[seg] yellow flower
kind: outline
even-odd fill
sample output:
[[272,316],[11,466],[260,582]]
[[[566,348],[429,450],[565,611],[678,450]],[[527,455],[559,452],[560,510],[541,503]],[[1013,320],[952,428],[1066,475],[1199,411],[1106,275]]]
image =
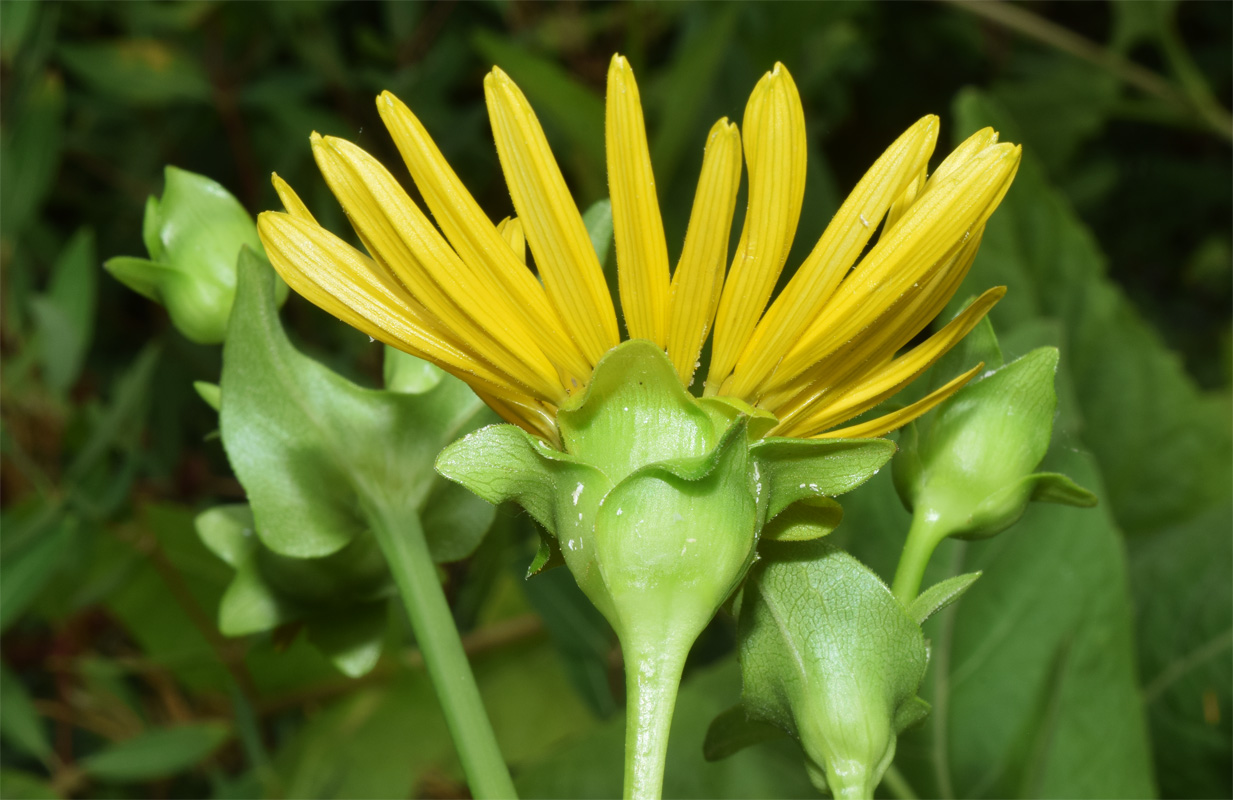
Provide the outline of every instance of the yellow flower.
[[[938,132],[938,118],[925,116],[897,139],[865,174],[783,290],[771,301],[799,222],[806,169],[806,132],[799,94],[787,70],[779,63],[756,85],[745,110],[742,133],[725,118],[711,128],[682,254],[671,274],[637,86],[625,58],[614,56],[607,79],[606,145],[621,306],[630,338],[648,339],[666,351],[685,387],[692,384],[706,338],[715,331],[704,394],[735,397],[774,414],[780,420],[768,435],[800,437],[873,437],[897,428],[946,399],[977,373],[979,365],[905,408],[860,424],[836,427],[894,395],[955,346],[1005,293],[1002,287],[989,290],[932,337],[896,356],[942,310],[962,281],[975,257],[985,223],[1009,188],[1019,163],[1020,147],[1000,143],[991,128],[976,133],[926,175]],[[319,226],[289,185],[273,176],[286,213],[266,212],[259,219],[259,232],[274,266],[291,287],[325,310],[378,340],[435,363],[464,380],[502,417],[549,441],[557,441],[555,414],[567,397],[585,386],[597,361],[620,340],[616,311],[587,231],[534,112],[512,79],[495,67],[485,80],[485,94],[499,156],[517,215],[494,226],[460,181],[415,115],[388,91],[377,98],[378,109],[437,224],[433,224],[384,166],[351,142],[312,134],[311,143],[318,164],[369,256]],[[748,205],[735,254],[725,277],[729,237],[741,175],[742,150],[748,170]],[[526,263],[527,244],[534,258],[534,273]]]

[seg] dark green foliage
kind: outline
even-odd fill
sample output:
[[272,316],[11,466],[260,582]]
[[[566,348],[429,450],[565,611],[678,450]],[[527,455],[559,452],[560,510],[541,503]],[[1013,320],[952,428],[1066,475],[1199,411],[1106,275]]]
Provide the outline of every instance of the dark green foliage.
[[[1229,3],[1030,4],[1018,6],[1162,76],[1161,92],[1122,81],[1117,73],[944,4],[815,3],[42,3],[0,2],[0,400],[3,404],[0,540],[0,797],[453,797],[463,790],[460,769],[401,611],[304,624],[292,614],[230,640],[216,626],[237,572],[199,539],[193,520],[205,509],[247,503],[217,440],[220,348],[194,344],[177,333],[166,313],[103,272],[105,258],[148,253],[141,231],[147,196],[162,196],[167,164],[207,176],[233,192],[250,215],[279,206],[267,176],[277,170],[328,228],[350,237],[348,225],[311,162],[309,133],[349,137],[407,177],[372,103],[387,88],[413,108],[494,221],[512,213],[483,110],[482,75],[496,62],[518,81],[536,108],[582,209],[605,195],[602,80],[613,51],[627,55],[639,75],[670,255],[680,252],[707,130],[721,115],[739,121],[752,85],[778,59],[792,71],[805,101],[810,151],[805,207],[784,280],[812,246],[844,193],[890,141],[923,113],[938,113],[954,137],[989,123],[1026,148],[1023,166],[957,302],[998,283],[1010,291],[992,315],[1008,363],[1041,346],[1059,349],[1058,411],[1045,471],[1066,473],[1101,499],[1093,511],[1033,503],[1019,523],[990,541],[944,543],[923,585],[941,587],[911,614],[923,617],[963,588],[942,581],[980,570],[982,577],[923,625],[932,655],[921,691],[933,714],[899,738],[895,767],[920,797],[1233,796],[1233,523],[1230,419],[1233,160],[1225,110],[1233,85]],[[522,580],[539,538],[528,515],[507,510],[473,558],[440,568],[502,747],[526,796],[609,797],[620,791],[620,665],[608,627],[561,571]],[[686,669],[664,788],[670,797],[813,796],[792,741],[765,741],[716,764],[702,759],[706,726],[741,695],[731,620],[721,616]],[[829,537],[889,581],[908,522],[886,472],[842,499],[843,520]],[[280,315],[291,345],[362,388],[382,386],[383,348],[293,296]],[[344,679],[321,651],[344,659],[356,641],[382,641],[385,654],[361,683]],[[304,525],[351,512],[347,485],[324,480]],[[315,538],[320,553],[348,544],[345,524]],[[782,539],[805,537],[788,509],[780,519]],[[474,529],[476,519],[441,518],[425,526]],[[809,517],[826,533],[840,512]],[[438,555],[443,563],[466,553],[470,542]]]

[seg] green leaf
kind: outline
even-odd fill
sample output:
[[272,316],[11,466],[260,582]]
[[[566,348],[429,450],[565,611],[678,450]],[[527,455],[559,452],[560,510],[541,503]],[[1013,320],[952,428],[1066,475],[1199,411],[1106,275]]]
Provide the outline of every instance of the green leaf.
[[806,541],[826,536],[835,530],[841,522],[843,515],[842,505],[828,497],[807,497],[792,504],[763,527],[761,539],[765,541]]
[[220,599],[218,615],[219,629],[224,635],[234,637],[269,631],[300,618],[304,613],[292,604],[265,580],[254,560],[249,560],[239,566],[233,579]]
[[102,415],[92,427],[88,436],[67,469],[66,476],[70,481],[80,480],[103,460],[112,449],[131,450],[136,448],[147,411],[151,384],[161,351],[158,343],[149,343],[141,350],[132,364],[115,382],[110,400]]
[[[973,288],[1004,282],[1011,290],[992,314],[1000,331],[1053,318],[1062,334],[1063,369],[1072,374],[1078,416],[1073,427],[1099,464],[1105,482],[1101,497],[1128,536],[1138,631],[1139,671],[1148,686],[1168,664],[1230,634],[1230,613],[1209,598],[1229,596],[1232,586],[1228,509],[1233,505],[1233,444],[1227,400],[1204,394],[1107,272],[1106,259],[1065,198],[1048,184],[1028,148],[1011,193],[987,226],[981,253],[968,280]],[[1233,661],[1224,655],[1202,659],[1194,679],[1168,683],[1149,704],[1154,759],[1162,790],[1169,796],[1228,796],[1233,790],[1228,753],[1233,750]],[[1016,122],[985,96],[969,90],[955,102],[961,132],[992,123],[1013,140]],[[1206,718],[1203,707],[1219,711]],[[1171,641],[1182,632],[1186,641]]]
[[88,85],[119,100],[137,105],[159,105],[177,102],[208,102],[213,90],[201,64],[179,51],[169,42],[153,39],[129,39],[119,41],[61,45],[59,52],[62,61],[74,75]]
[[11,746],[46,763],[52,758],[52,751],[43,722],[36,710],[29,694],[20,680],[6,665],[0,664],[0,705],[4,711],[0,718],[0,735]]
[[909,615],[919,624],[923,624],[927,619],[956,601],[980,578],[982,573],[974,572],[947,579],[933,585],[919,594],[907,609]]
[[915,721],[916,714],[900,715],[900,708],[913,702],[925,672],[927,657],[922,632],[878,577],[850,555],[823,542],[806,545],[782,545],[768,549],[745,583],[739,617],[743,706],[750,720],[776,725],[799,739],[809,760],[825,771],[827,785],[838,795],[871,796],[894,756],[898,721]]
[[33,602],[55,572],[64,562],[71,551],[73,542],[77,535],[77,518],[69,517],[63,519],[54,530],[28,542],[16,552],[6,554],[0,565],[0,631],[8,629]]
[[424,534],[434,561],[438,563],[447,563],[462,560],[474,551],[493,523],[496,511],[495,507],[485,502],[477,502],[474,496],[463,486],[448,480],[436,479],[426,501],[421,518]]
[[51,280],[46,293],[33,299],[32,309],[41,339],[44,376],[53,389],[64,393],[74,383],[80,373],[93,332],[97,284],[93,231],[83,227],[66,244],[53,266]]
[[[26,800],[59,800],[60,796],[49,782],[43,778],[19,770],[4,768],[0,768],[0,796],[8,798],[22,798]],[[6,3],[0,6],[5,7],[12,5],[35,5],[34,1],[27,3],[22,2]]]
[[[706,24],[687,31],[683,42],[675,49],[673,61],[658,80],[654,80],[646,93],[649,106],[653,106],[656,120],[651,138],[651,153],[657,185],[670,187],[682,164],[682,156],[691,146],[696,147],[699,130],[709,121],[701,119],[704,109],[720,79],[718,75],[734,34],[739,13],[739,6],[728,6],[711,16]],[[640,71],[644,79],[655,71]]]
[[717,761],[725,759],[750,746],[785,736],[785,732],[782,728],[768,723],[749,720],[743,706],[739,704],[723,712],[713,720],[708,728],[703,747],[703,754],[707,761]]
[[609,252],[613,243],[613,224],[611,203],[609,199],[605,198],[595,202],[584,212],[582,218],[601,266],[607,267]]
[[98,780],[120,782],[139,782],[169,777],[191,768],[211,755],[231,734],[229,728],[221,723],[195,723],[176,727],[148,731],[132,739],[110,746],[99,752],[80,760],[79,765],[86,774]]
[[63,137],[63,120],[66,104],[62,77],[50,72],[39,79],[33,89],[21,96],[21,106],[11,114],[0,139],[0,158],[6,166],[0,185],[0,206],[6,209],[0,222],[0,238],[11,242],[22,233],[39,212],[56,176]]
[[803,498],[836,496],[850,491],[877,473],[896,451],[896,444],[885,439],[800,439],[772,438],[759,440],[751,445],[751,453],[760,471],[761,503],[765,505],[767,520],[773,519],[782,511]]
[[447,377],[430,391],[413,395],[362,389],[296,351],[288,341],[278,319],[275,303],[275,277],[271,268],[249,251],[240,258],[237,298],[224,352],[222,390],[225,400],[220,417],[223,442],[231,462],[248,493],[263,544],[290,559],[318,558],[338,552],[367,530],[365,504],[388,504],[392,516],[421,513],[434,485],[433,460],[443,445],[481,423],[488,415],[482,403],[461,381]]

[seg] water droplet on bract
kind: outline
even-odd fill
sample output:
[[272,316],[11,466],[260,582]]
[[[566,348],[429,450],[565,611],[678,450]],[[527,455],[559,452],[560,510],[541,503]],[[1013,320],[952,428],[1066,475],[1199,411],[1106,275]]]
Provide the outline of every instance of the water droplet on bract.
[[572,499],[575,506],[578,504],[580,496],[584,489],[584,484],[578,483],[572,494]]
[[864,227],[868,228],[870,227],[870,223],[865,217],[863,213],[859,215],[860,221]]

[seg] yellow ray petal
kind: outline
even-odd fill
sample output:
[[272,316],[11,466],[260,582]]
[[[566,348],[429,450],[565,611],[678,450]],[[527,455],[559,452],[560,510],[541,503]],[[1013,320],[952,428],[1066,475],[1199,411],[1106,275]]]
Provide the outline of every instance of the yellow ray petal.
[[768,301],[789,252],[800,215],[806,167],[806,141],[803,108],[795,85],[785,66],[779,64],[762,78],[750,98],[742,127],[749,178],[749,202],[741,238],[723,290],[716,319],[712,358],[707,380],[708,392],[715,393],[734,367]]
[[931,182],[940,183],[974,157],[986,149],[998,143],[998,133],[991,127],[986,127],[978,131],[969,137],[957,147],[943,160],[929,177]]
[[558,403],[566,396],[554,366],[543,356],[505,297],[496,293],[461,261],[389,172],[369,154],[345,140],[313,136],[313,149],[318,165],[363,242],[375,259],[392,271],[415,298],[476,353],[527,388],[530,394]]
[[770,382],[770,388],[782,387],[866,328],[902,297],[912,286],[926,280],[949,262],[949,257],[959,251],[970,234],[984,224],[1008,188],[1019,163],[1020,148],[998,144],[977,155],[943,183],[926,192],[908,210],[903,219],[876,244],[821,311],[818,319],[789,351]]
[[630,338],[648,339],[663,349],[667,341],[669,277],[667,250],[638,89],[632,70],[622,56],[614,55],[608,70],[605,132],[608,176],[611,199],[621,305]]
[[611,348],[620,342],[613,304],[601,268],[581,216],[548,145],[541,126],[524,96],[504,72],[496,68],[485,79],[485,94],[502,168],[548,296],[564,323],[566,330],[593,366]]
[[498,398],[482,391],[476,390],[476,395],[505,420],[520,427],[557,447],[560,446],[559,436],[555,424],[555,407],[550,410],[528,398],[523,402],[515,400]]
[[507,243],[521,262],[525,264],[526,258],[525,238],[521,221],[515,217],[507,217],[497,224],[497,231]]
[[818,403],[815,409],[806,408],[800,421],[784,429],[784,435],[793,435],[789,430],[811,431],[824,430],[867,411],[892,396],[913,381],[960,342],[1006,293],[1006,287],[996,287],[984,293],[939,331],[918,346],[867,374],[835,387],[828,399]]
[[298,195],[281,177],[274,172],[271,177],[273,185],[287,213],[294,217],[316,224],[316,220]]
[[772,411],[785,423],[799,417],[805,408],[813,405],[822,395],[833,394],[839,387],[860,379],[887,362],[941,312],[968,272],[979,246],[982,227],[960,250],[918,288],[911,288],[875,322],[867,327],[838,349],[823,358],[791,382],[763,396],[758,405]]
[[667,351],[683,384],[687,387],[691,384],[699,356],[716,312],[722,287],[730,232],[741,175],[741,142],[737,126],[724,118],[713,126],[708,136],[700,178],[697,187],[689,224],[679,262],[672,278],[670,300],[670,315]]
[[555,364],[566,386],[581,385],[590,375],[591,365],[570,338],[540,283],[512,251],[452,169],[416,116],[390,92],[384,92],[377,100],[378,109],[424,199],[445,236],[464,262],[510,299],[512,307],[522,314],[525,324],[535,337],[540,350]]
[[977,375],[984,366],[982,362],[922,399],[894,412],[857,425],[812,435],[810,438],[871,438],[880,436],[904,426],[946,400]]
[[258,217],[258,231],[271,263],[291,288],[327,312],[378,340],[435,363],[469,382],[482,384],[489,392],[507,397],[522,395],[511,380],[484,362],[427,313],[396,281],[373,262],[337,237],[312,223],[278,212],[264,212]]
[[890,206],[925,168],[936,142],[939,121],[934,115],[921,119],[897,139],[871,167],[842,205],[812,251],[758,325],[737,363],[733,379],[723,393],[753,400],[758,386],[773,371],[788,349],[814,320],[849,268],[863,250]]
[[889,231],[899,221],[908,208],[912,205],[922,192],[926,184],[927,178],[927,170],[922,168],[915,179],[906,187],[887,212],[883,229]]

